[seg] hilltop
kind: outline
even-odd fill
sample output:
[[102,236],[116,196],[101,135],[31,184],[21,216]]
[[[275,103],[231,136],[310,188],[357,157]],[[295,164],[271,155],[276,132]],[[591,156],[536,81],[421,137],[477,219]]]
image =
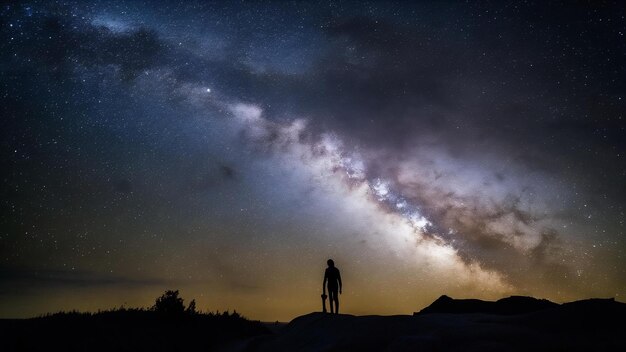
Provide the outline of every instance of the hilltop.
[[342,314],[336,316],[320,313],[312,313],[294,319],[275,335],[249,339],[236,345],[228,345],[225,351],[534,351],[626,351],[626,314],[626,304],[609,299],[593,299],[560,304],[528,297],[512,297],[493,302],[474,300],[457,300],[443,296],[415,315],[379,316],[357,316]]

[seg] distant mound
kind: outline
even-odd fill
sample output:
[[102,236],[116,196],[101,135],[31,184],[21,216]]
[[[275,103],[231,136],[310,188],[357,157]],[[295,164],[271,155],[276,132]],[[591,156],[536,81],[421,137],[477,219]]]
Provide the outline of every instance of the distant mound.
[[626,351],[626,304],[609,299],[593,299],[563,304],[527,297],[510,297],[494,302],[487,302],[479,300],[455,300],[444,295],[417,315],[379,316],[360,316],[313,313],[296,318],[274,334],[255,337],[226,346],[223,351],[252,352],[291,351],[482,351]]
[[532,297],[520,296],[513,296],[495,301],[486,301],[475,299],[455,299],[442,295],[430,305],[414,315],[421,314],[446,313],[456,314],[479,313],[503,315],[509,315],[529,313],[552,308],[558,307],[559,304],[543,299],[537,299]]

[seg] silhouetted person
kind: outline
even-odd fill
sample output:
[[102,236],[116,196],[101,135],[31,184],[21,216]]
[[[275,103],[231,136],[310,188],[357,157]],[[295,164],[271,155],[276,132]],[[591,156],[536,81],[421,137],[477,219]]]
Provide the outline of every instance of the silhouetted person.
[[326,286],[328,289],[329,301],[331,313],[335,313],[338,314],[339,308],[339,296],[342,292],[342,283],[341,279],[340,272],[334,265],[334,261],[330,258],[327,262],[328,266],[325,271],[324,279],[323,284],[323,294],[325,295]]

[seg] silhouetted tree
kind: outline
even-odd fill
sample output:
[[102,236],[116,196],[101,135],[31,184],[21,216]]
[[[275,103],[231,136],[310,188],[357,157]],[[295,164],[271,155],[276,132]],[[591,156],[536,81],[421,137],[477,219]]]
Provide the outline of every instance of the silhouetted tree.
[[[158,312],[168,314],[182,314],[185,310],[183,299],[179,297],[179,290],[167,290],[163,295],[157,298],[153,309]],[[195,307],[195,301],[194,304]]]
[[188,305],[185,311],[187,314],[191,314],[192,315],[197,314],[196,308],[196,304],[195,299],[192,299]]
[[184,299],[179,296],[179,290],[167,290],[163,295],[157,298],[153,307],[152,308],[154,311],[166,314],[172,315],[172,314],[176,315],[184,313],[191,315],[198,314],[196,307],[196,302],[193,298],[185,309],[184,303]]

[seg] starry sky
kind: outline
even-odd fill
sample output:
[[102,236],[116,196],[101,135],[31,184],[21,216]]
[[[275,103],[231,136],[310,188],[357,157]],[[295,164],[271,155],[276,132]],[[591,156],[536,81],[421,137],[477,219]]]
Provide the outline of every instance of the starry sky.
[[441,295],[493,299],[509,295],[531,295],[560,302],[591,297],[614,297],[623,302],[626,295],[625,211],[626,197],[626,6],[620,2],[393,2],[377,2],[29,1],[1,5],[0,17],[0,317],[26,317],[59,310],[95,310],[123,306],[150,306],[165,289],[180,289],[183,298],[195,298],[201,310],[236,310],[253,319],[285,321],[321,308],[319,298],[326,259],[333,258],[343,277],[342,311],[353,314],[412,314]]

